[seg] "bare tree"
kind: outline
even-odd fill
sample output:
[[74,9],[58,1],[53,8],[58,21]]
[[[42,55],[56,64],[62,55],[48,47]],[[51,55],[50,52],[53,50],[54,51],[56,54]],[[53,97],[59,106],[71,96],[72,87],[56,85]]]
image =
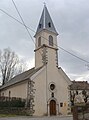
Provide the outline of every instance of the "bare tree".
[[23,67],[22,63],[20,63],[19,57],[14,53],[16,52],[14,52],[9,48],[4,49],[2,52],[0,49],[0,70],[2,77],[2,83],[3,85],[8,81],[14,76],[18,73],[18,74],[22,72],[24,70]]

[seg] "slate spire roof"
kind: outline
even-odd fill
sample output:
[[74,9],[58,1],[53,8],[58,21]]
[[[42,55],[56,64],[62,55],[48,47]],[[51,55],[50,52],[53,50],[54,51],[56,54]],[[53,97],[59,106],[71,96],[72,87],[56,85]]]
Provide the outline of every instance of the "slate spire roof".
[[58,35],[58,34],[55,28],[52,20],[49,13],[47,8],[45,4],[43,10],[38,26],[37,28],[36,35],[38,33],[44,29],[45,29],[54,33],[57,35]]

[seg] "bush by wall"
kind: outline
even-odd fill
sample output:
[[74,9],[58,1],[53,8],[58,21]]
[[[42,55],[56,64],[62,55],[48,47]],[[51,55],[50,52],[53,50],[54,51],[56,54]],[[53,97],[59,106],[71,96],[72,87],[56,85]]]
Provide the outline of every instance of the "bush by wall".
[[14,100],[8,101],[0,101],[0,107],[25,107],[25,101],[21,101],[21,99],[16,100],[18,99]]
[[25,99],[13,97],[14,98],[9,97],[11,98],[7,97],[3,96],[4,97],[0,97],[0,114],[7,114],[20,115],[31,115],[29,107],[27,108],[25,108],[25,104],[26,100]]
[[9,108],[9,107],[4,108],[6,107],[1,108],[0,106],[0,114],[4,114],[7,115],[5,114],[10,115],[8,114],[13,115],[25,115],[23,116],[28,115],[30,116],[31,115],[28,108],[24,108],[18,107],[20,108],[12,107]]

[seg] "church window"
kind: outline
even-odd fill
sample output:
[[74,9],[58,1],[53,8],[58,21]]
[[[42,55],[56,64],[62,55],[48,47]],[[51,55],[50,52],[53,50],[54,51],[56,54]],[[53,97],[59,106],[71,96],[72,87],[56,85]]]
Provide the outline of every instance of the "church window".
[[9,99],[11,96],[11,91],[9,91]]
[[39,24],[39,28],[43,27],[42,26],[42,24]]
[[50,34],[49,39],[49,45],[52,46],[53,46],[53,38]]
[[54,93],[52,93],[51,96],[54,97]]
[[48,26],[51,27],[51,23],[49,21]]
[[41,37],[39,37],[38,40],[38,47],[41,46]]
[[60,103],[60,107],[63,107],[63,103]]
[[[49,90],[52,92],[50,93],[54,93],[56,90],[56,86],[54,82],[51,82],[49,85]],[[52,94],[51,95],[52,97]],[[53,94],[53,96],[54,96],[54,95]]]
[[51,84],[50,87],[51,90],[54,90],[55,89],[55,85],[53,84]]

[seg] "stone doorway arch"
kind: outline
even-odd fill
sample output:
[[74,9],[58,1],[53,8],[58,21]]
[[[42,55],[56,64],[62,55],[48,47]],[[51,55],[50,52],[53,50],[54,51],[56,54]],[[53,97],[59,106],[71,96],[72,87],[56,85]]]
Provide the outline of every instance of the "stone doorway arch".
[[47,112],[49,116],[56,115],[60,114],[59,113],[59,105],[56,98],[50,98],[47,103],[48,108],[47,106]]
[[58,114],[56,112],[56,101],[55,100],[51,100],[49,105],[50,111],[50,116]]

